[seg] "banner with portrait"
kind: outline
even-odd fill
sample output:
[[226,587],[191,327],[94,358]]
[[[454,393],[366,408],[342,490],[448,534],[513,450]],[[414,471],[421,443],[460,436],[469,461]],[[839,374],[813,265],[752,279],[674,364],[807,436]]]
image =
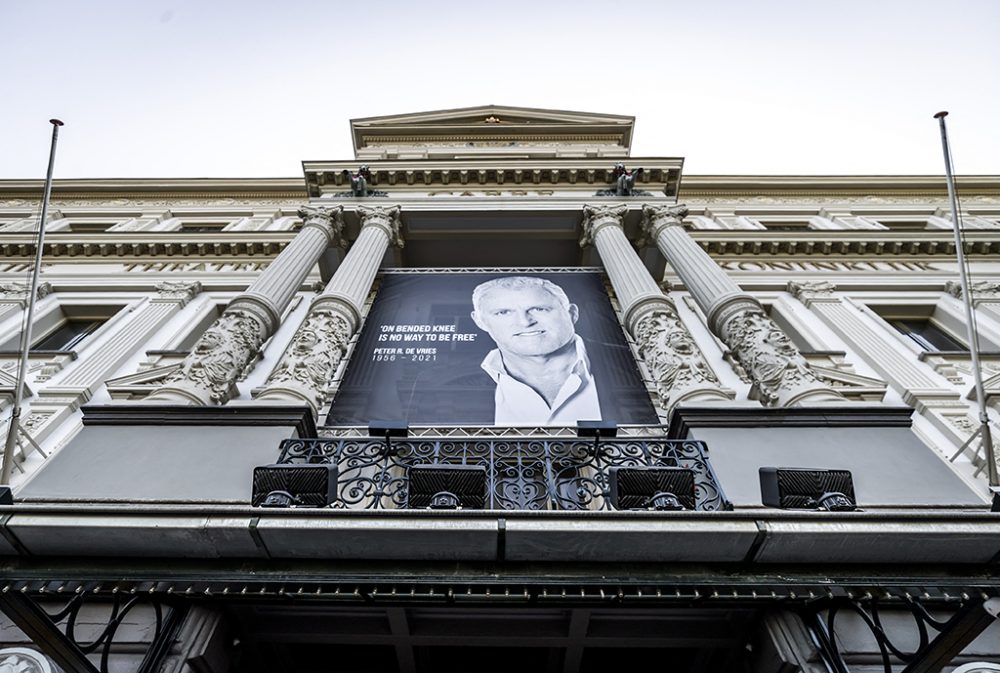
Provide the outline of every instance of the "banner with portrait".
[[390,272],[385,274],[327,418],[328,425],[365,425],[374,420],[404,421],[412,425],[471,425],[574,426],[577,420],[602,420],[625,424],[656,424],[657,417],[598,271],[505,272]]

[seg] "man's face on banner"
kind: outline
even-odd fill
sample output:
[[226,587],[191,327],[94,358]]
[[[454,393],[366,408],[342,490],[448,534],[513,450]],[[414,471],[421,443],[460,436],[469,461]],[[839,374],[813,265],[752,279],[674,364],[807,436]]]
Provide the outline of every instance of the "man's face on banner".
[[578,308],[574,303],[565,308],[558,298],[542,287],[531,286],[519,288],[494,288],[485,293],[480,300],[479,311],[473,312],[472,316],[475,323],[492,337],[501,351],[526,356],[545,355],[554,352],[573,340],[575,333],[575,324],[578,318]]

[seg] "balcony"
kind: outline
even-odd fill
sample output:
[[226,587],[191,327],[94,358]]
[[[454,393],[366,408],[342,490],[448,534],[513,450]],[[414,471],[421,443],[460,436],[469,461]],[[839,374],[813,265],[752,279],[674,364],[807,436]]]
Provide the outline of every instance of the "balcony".
[[[336,499],[331,506],[340,509],[378,510],[427,508],[427,503],[412,492],[414,469],[461,466],[485,477],[485,490],[480,483],[476,504],[468,508],[498,510],[573,511],[617,509],[612,492],[616,473],[625,468],[678,468],[689,471],[693,479],[693,501],[685,509],[713,511],[732,510],[711,467],[704,442],[693,440],[667,440],[660,437],[632,437],[625,439],[587,440],[583,439],[477,438],[449,439],[290,439],[282,442],[278,465],[336,465]],[[642,469],[631,473],[644,480]],[[657,509],[652,503],[639,509]]]

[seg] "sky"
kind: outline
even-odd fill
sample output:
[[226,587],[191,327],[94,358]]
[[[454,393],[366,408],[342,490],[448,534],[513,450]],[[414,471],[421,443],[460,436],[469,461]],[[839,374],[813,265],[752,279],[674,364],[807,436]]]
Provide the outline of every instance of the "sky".
[[44,178],[53,116],[62,119],[55,177],[301,177],[301,161],[351,159],[350,118],[492,104],[635,115],[633,157],[685,157],[686,174],[942,174],[944,169],[935,112],[946,109],[956,173],[1000,175],[1000,0],[849,0],[690,0],[453,2],[440,0],[379,1],[137,0],[0,0],[0,178]]

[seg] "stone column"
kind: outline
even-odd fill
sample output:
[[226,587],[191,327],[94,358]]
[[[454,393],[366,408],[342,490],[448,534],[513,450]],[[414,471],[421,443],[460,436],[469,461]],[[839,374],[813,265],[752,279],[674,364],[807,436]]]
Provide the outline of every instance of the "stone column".
[[619,302],[625,326],[637,343],[640,355],[654,379],[659,405],[668,412],[681,401],[733,399],[734,392],[724,389],[688,331],[679,318],[674,303],[662,293],[626,237],[621,223],[628,207],[622,206],[585,206],[581,245],[593,244],[597,249]]
[[163,386],[147,398],[147,402],[165,402],[202,405],[223,404],[235,395],[237,378],[256,356],[262,344],[277,328],[282,313],[324,251],[333,243],[339,241],[342,228],[342,207],[331,208],[304,206],[298,213],[304,221],[302,229],[281,253],[272,261],[248,290],[234,299],[216,322],[205,331],[178,370],[166,378]]
[[328,398],[330,384],[338,366],[345,355],[348,343],[360,324],[363,306],[386,251],[390,245],[402,246],[399,207],[360,207],[359,212],[362,230],[322,293],[315,298],[305,319],[293,337],[289,346],[261,389],[254,392],[257,399],[280,402],[308,403],[317,414]]
[[769,318],[759,303],[740,288],[684,230],[681,222],[688,212],[685,206],[661,207],[643,206],[643,228],[659,248],[707,317],[709,328],[727,344],[754,382],[753,392],[765,404],[771,406],[788,406],[821,402],[845,401],[842,396],[820,379],[780,327]]

